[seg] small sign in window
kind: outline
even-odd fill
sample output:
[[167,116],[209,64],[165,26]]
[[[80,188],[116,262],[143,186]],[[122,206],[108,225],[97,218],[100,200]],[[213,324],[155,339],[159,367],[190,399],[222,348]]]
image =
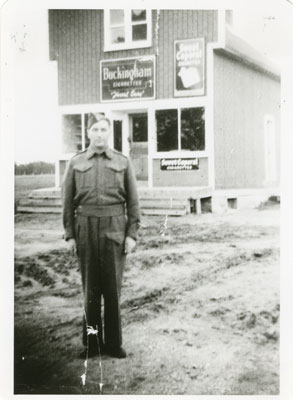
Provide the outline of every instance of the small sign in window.
[[176,171],[181,170],[179,171],[195,170],[199,169],[199,159],[197,158],[178,158],[166,159],[164,158],[160,160],[160,168],[161,170],[170,171]]

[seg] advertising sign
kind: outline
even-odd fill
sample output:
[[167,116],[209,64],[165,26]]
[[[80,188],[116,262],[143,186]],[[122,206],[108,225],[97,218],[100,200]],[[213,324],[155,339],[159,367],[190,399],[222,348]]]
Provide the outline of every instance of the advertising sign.
[[153,99],[155,96],[155,77],[154,56],[145,56],[143,57],[138,57],[125,59],[107,60],[101,61],[100,68],[101,102],[126,101],[133,101],[147,99]]
[[175,48],[174,47],[175,59],[175,68],[174,97],[187,96],[204,95],[205,89],[205,47],[205,43],[203,38],[199,38],[197,39],[179,40],[174,42]]
[[173,171],[177,170],[181,170],[185,171],[190,170],[194,170],[199,169],[199,159],[197,158],[178,158],[168,159],[162,158],[164,159],[160,159],[160,169],[163,170]]

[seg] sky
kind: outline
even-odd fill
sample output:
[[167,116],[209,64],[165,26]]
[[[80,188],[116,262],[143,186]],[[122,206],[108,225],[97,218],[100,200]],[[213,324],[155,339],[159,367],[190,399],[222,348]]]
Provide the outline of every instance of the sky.
[[39,160],[53,162],[58,154],[58,136],[56,132],[58,106],[57,93],[57,77],[56,64],[49,62],[48,41],[48,13],[45,9],[27,10],[23,9],[15,13],[10,28],[9,37],[12,63],[10,71],[13,76],[15,119],[14,117],[15,143],[15,161],[20,164]]
[[[58,156],[59,143],[60,137],[58,123],[57,74],[55,63],[49,62],[48,37],[48,20],[46,8],[17,8],[9,22],[6,34],[8,40],[7,44],[10,56],[10,71],[13,83],[13,104],[15,116],[14,120],[15,142],[15,162],[22,163],[39,160],[53,162]],[[293,44],[293,36],[291,26],[293,19],[293,0],[265,0],[255,0],[251,7],[252,2],[239,0],[233,3],[238,5],[233,11],[233,29],[262,53],[270,58],[278,65],[285,61],[290,55],[285,46],[282,36],[290,38]],[[226,4],[218,0],[217,4]],[[81,8],[84,3],[79,3]]]

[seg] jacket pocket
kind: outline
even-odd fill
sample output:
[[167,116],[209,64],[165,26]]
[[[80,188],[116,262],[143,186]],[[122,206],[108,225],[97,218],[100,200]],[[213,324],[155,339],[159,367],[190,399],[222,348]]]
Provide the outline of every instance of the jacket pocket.
[[95,185],[95,182],[94,169],[92,165],[83,165],[79,166],[74,166],[75,176],[77,188],[87,187],[91,187]]
[[110,165],[105,167],[105,186],[110,187],[115,187],[123,185],[125,167],[123,166]]

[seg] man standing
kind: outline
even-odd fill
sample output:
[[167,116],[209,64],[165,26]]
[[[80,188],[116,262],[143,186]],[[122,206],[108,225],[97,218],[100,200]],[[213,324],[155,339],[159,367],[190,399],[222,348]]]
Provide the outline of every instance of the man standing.
[[[130,253],[135,247],[139,222],[139,208],[135,177],[131,164],[128,158],[120,153],[109,148],[108,143],[111,131],[111,124],[109,119],[91,114],[88,121],[87,131],[90,142],[88,149],[75,155],[69,162],[62,185],[63,221],[65,232],[65,238],[71,251],[77,254],[81,272],[84,300],[84,316],[83,343],[86,348],[84,353],[91,357],[97,355],[99,351],[118,358],[126,358],[126,353],[122,346],[122,341],[119,298],[126,254]],[[104,324],[102,323],[101,308],[101,299],[102,295],[104,300]],[[88,334],[90,327],[98,331],[97,335]]]

